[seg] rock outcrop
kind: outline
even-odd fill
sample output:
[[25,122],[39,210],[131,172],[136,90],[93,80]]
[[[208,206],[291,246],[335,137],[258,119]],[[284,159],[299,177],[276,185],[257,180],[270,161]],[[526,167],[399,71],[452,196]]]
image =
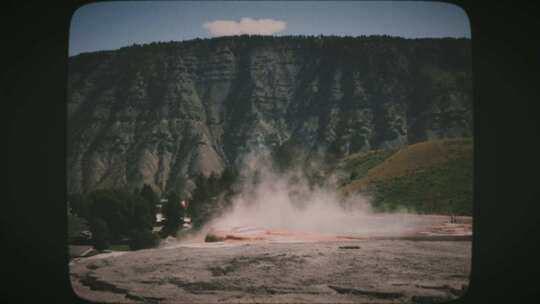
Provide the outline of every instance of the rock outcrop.
[[277,147],[292,141],[299,143],[308,151],[322,151],[340,156],[371,149],[396,147],[430,139],[468,136],[472,135],[472,105],[470,39],[408,39],[380,36],[351,38],[327,37],[283,37],[241,36],[132,46],[117,50],[82,54],[69,58],[67,149],[68,192],[86,192],[96,188],[119,187],[140,187],[144,182],[160,192],[193,187],[193,178],[200,173],[207,175],[237,163],[244,153],[263,147]]

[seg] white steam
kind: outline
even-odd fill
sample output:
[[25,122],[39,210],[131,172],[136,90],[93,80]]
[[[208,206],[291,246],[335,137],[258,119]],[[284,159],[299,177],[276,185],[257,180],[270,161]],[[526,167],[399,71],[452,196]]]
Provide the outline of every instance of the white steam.
[[228,230],[249,227],[265,230],[284,230],[294,232],[344,236],[348,235],[363,236],[386,235],[396,235],[413,231],[419,225],[417,217],[407,212],[384,214],[374,212],[367,198],[359,194],[344,198],[339,192],[335,184],[329,183],[324,186],[316,186],[310,185],[306,176],[297,171],[285,173],[278,173],[272,170],[267,156],[259,154],[246,157],[241,172],[244,181],[240,184],[239,194],[233,198],[232,208],[208,223],[206,231],[210,228],[222,230]]

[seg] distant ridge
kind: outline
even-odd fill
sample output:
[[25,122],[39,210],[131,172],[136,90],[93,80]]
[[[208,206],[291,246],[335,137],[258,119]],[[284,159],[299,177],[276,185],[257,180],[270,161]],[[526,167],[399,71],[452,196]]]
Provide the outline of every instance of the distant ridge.
[[303,37],[239,36],[152,44],[78,55],[69,58],[67,140],[68,189],[70,193],[86,192],[98,188],[135,188],[147,183],[160,193],[176,190],[190,192],[193,187],[193,178],[199,174],[220,173],[226,166],[236,166],[241,158],[251,150],[266,147],[273,149],[292,141],[298,142],[309,153],[320,151],[339,158],[376,149],[392,149],[427,140],[472,136],[472,104],[470,38],[411,39],[383,36],[349,37]]

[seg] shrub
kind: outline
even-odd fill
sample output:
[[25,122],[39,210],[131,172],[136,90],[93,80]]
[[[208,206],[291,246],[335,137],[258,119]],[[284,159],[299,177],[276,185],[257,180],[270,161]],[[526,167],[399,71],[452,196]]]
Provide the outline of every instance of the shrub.
[[157,247],[159,243],[159,236],[149,231],[143,230],[145,231],[135,231],[132,235],[131,239],[129,243],[129,246],[131,250],[137,250]]
[[69,212],[68,213],[68,239],[70,240],[79,236],[81,232],[88,229],[88,224],[86,220],[85,219],[78,216]]
[[93,243],[94,247],[98,250],[103,250],[109,248],[110,244],[110,236],[109,229],[106,222],[99,218],[92,220],[90,227],[92,233]]
[[182,223],[182,219],[184,215],[184,211],[180,204],[181,200],[179,196],[176,192],[171,192],[168,196],[168,201],[163,207],[163,213],[165,220],[163,231],[165,235],[169,235],[176,236],[176,233]]
[[101,189],[95,190],[88,194],[89,210],[90,219],[98,218],[103,220],[106,224],[112,240],[116,241],[136,230],[151,230],[155,216],[149,203],[139,195],[128,192],[124,190],[116,189]]

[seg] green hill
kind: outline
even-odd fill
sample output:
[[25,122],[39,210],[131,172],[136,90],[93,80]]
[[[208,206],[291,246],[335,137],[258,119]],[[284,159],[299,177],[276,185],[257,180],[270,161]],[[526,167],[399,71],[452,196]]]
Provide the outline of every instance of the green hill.
[[393,210],[404,208],[424,213],[472,215],[473,187],[473,144],[471,138],[428,141],[407,146],[397,150],[376,150],[365,153],[352,155],[340,161],[336,169],[342,174],[341,191],[346,195],[362,192],[371,196],[374,207],[380,210]]

